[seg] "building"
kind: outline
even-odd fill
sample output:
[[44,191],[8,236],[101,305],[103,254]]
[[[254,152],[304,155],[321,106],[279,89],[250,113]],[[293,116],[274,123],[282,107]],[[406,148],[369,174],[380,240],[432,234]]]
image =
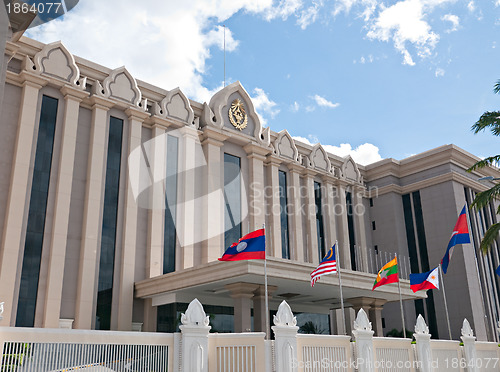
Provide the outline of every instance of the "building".
[[[467,175],[464,170],[478,159],[450,145],[399,162],[389,159],[365,167],[326,152],[320,144],[311,146],[294,140],[286,130],[278,133],[262,127],[251,100],[239,81],[227,86],[203,104],[189,100],[180,89],[166,90],[135,79],[124,67],[112,70],[73,55],[59,42],[46,45],[24,37],[6,42],[6,73],[0,132],[0,211],[0,289],[0,300],[5,302],[1,326],[68,327],[84,329],[175,331],[180,313],[194,297],[201,299],[216,331],[265,331],[264,261],[218,262],[224,250],[241,236],[265,225],[271,314],[285,298],[298,314],[299,325],[321,332],[343,332],[338,277],[326,275],[311,289],[309,276],[329,247],[338,240],[348,332],[356,309],[365,308],[377,334],[402,326],[394,312],[400,298],[396,283],[371,291],[380,263],[397,251],[403,276],[433,264],[444,251],[457,212],[465,202],[464,185],[469,196],[486,187],[475,180],[482,175],[499,175],[493,168]],[[478,275],[465,264],[470,255],[465,248],[454,255],[449,278],[468,276],[461,287],[446,278],[451,306],[466,299],[467,305],[457,309],[456,320],[467,315],[479,337],[486,337],[495,307],[492,302],[499,292],[489,266],[481,266],[492,287],[482,286],[491,307],[481,308],[477,301]],[[401,289],[408,320],[422,310],[431,324],[434,305],[439,333],[444,335],[439,295],[413,294],[407,280],[402,280]],[[489,262],[498,264],[497,254]]]

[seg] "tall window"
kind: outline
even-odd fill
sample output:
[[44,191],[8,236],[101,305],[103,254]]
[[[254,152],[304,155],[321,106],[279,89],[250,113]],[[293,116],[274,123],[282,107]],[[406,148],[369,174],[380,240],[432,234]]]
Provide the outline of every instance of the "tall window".
[[281,235],[282,258],[290,259],[289,236],[288,214],[287,205],[287,183],[286,172],[282,171],[279,171],[279,185],[280,207],[280,213]]
[[322,201],[321,184],[317,182],[314,182],[314,189],[316,212],[316,224],[317,230],[318,250],[320,261],[326,255],[325,242],[323,221],[322,210]]
[[97,300],[96,321],[95,328],[102,330],[109,330],[110,328],[114,266],[116,241],[119,186],[121,162],[123,120],[111,116],[110,120],[107,157],[102,229]]
[[163,274],[175,271],[176,247],[177,238],[175,225],[177,198],[178,172],[178,138],[173,136],[167,135],[166,186],[165,202],[166,206],[165,210],[164,233],[164,245],[163,268]]
[[43,96],[34,167],[26,235],[21,276],[16,321],[16,326],[23,327],[33,327],[34,323],[42,249],[43,243],[51,165],[58,104],[58,100],[47,96]]
[[229,247],[232,243],[236,242],[240,238],[242,233],[241,218],[241,175],[240,171],[241,167],[241,158],[225,153],[224,156],[224,190],[225,212],[225,248]]
[[355,246],[356,242],[355,237],[354,222],[353,209],[352,196],[351,192],[346,192],[346,199],[347,217],[349,237],[350,244],[351,266],[351,270],[356,270],[356,255]]

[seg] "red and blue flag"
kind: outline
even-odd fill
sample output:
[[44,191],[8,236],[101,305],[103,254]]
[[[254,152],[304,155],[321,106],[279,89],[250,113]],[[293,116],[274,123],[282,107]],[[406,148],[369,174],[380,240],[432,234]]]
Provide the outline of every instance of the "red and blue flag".
[[441,262],[443,271],[446,274],[452,255],[455,245],[459,244],[463,244],[470,243],[470,239],[468,225],[467,220],[466,207],[465,205],[459,216],[451,236],[446,252]]
[[256,259],[265,259],[265,229],[260,229],[246,235],[239,239],[239,241],[232,244],[225,252],[221,259],[220,257],[218,261],[232,261]]
[[335,245],[330,248],[323,259],[320,263],[318,267],[311,273],[311,286],[313,287],[316,281],[323,275],[333,274],[337,272],[336,258],[335,251]]
[[435,289],[439,289],[439,285],[438,266],[432,270],[427,272],[416,274],[410,274],[410,289],[415,292],[422,290]]

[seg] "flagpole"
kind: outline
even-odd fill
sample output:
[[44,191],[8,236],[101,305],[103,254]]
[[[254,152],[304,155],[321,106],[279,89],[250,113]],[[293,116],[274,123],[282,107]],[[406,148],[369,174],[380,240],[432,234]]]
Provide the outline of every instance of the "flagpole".
[[449,339],[452,340],[450,323],[446,296],[445,291],[445,287],[442,272],[441,264],[439,264],[439,271],[442,289],[443,289],[443,296],[445,308],[445,312],[447,321],[448,331],[449,335]]
[[[269,320],[269,311],[268,294],[268,290],[267,269],[267,246],[265,250],[264,249],[265,257],[264,271],[265,275],[265,309],[266,313],[265,317],[266,323],[266,339],[269,340],[269,331],[270,327]],[[265,235],[265,224],[263,224],[264,233]]]
[[[491,328],[491,323],[489,322],[487,313],[481,280],[481,276],[479,271],[477,255],[477,252],[475,244],[474,238],[475,237],[471,236],[472,232],[469,214],[469,206],[466,200],[466,218],[468,227],[469,235],[474,252],[474,256],[476,269],[481,297],[482,306],[484,314],[485,320],[485,328],[488,322]],[[498,341],[498,334],[494,328],[492,331],[493,338]]]
[[[401,288],[400,284],[399,269],[399,265],[398,268],[398,272],[397,270],[398,280],[398,287],[400,303],[401,316],[402,320],[403,330],[403,335],[405,339],[406,337],[406,332],[404,314],[402,300]],[[397,261],[397,254],[395,253],[396,263]]]
[[341,301],[341,307],[343,326],[343,333],[345,336],[346,332],[346,323],[344,307],[344,303],[342,285],[341,275],[340,268],[340,259],[338,253],[339,252],[338,245],[338,241],[336,241],[335,244],[335,248],[336,250],[335,255],[337,263],[337,270],[339,281],[339,285]]

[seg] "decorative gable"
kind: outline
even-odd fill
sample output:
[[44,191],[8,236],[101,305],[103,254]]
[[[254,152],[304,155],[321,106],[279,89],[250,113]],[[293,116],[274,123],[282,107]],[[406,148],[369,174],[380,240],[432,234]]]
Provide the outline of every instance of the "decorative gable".
[[327,154],[323,147],[322,147],[319,143],[314,146],[310,156],[311,162],[314,168],[325,172],[330,172],[331,166],[331,164]]
[[343,178],[344,178],[348,180],[360,183],[362,181],[360,172],[356,164],[352,158],[351,156],[347,156],[345,159],[341,169]]
[[298,151],[293,139],[287,131],[288,130],[282,130],[278,135],[276,139],[273,144],[277,155],[281,157],[289,159],[296,162],[298,161]]
[[104,94],[106,97],[110,97],[122,100],[134,106],[141,107],[141,93],[135,80],[125,67],[120,67],[120,68],[113,70],[109,76],[103,81]]
[[49,44],[45,45],[43,49],[34,56],[34,71],[42,75],[48,75],[67,82],[77,87],[80,76],[80,71],[76,64],[73,56],[60,41]]
[[208,118],[202,121],[209,125],[213,125],[219,128],[223,128],[246,134],[254,138],[259,143],[265,146],[270,146],[270,132],[269,128],[263,128],[256,112],[252,101],[250,97],[239,81],[225,87],[214,95],[211,99],[209,105],[214,114],[215,120],[207,120]]
[[186,123],[191,126],[193,125],[194,115],[193,109],[191,107],[189,100],[179,88],[175,88],[175,89],[169,92],[165,98],[161,101],[160,106],[165,116],[179,120]]

